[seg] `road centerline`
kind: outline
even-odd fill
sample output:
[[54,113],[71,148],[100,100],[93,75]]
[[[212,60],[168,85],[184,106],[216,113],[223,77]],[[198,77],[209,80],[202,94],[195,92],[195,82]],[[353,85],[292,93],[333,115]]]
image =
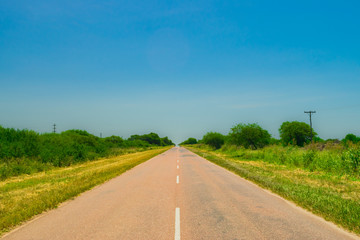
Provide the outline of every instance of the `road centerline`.
[[180,240],[180,208],[177,207],[175,210],[175,238],[173,239],[177,240]]

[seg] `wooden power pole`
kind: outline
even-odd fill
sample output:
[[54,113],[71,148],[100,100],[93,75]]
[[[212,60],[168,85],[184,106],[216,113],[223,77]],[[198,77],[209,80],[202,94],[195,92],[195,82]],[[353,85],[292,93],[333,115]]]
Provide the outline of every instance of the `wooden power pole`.
[[313,136],[312,123],[312,114],[316,113],[316,111],[305,111],[303,112],[309,114],[310,120],[311,135],[311,142],[313,140]]

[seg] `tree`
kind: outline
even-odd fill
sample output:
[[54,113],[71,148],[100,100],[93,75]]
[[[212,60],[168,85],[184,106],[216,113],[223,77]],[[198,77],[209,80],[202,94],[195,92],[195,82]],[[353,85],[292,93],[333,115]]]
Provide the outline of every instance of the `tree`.
[[225,136],[220,133],[214,132],[209,132],[203,136],[202,142],[210,146],[216,148],[214,149],[219,149],[224,144],[225,140]]
[[316,143],[323,143],[326,141],[318,136],[314,136],[316,137],[313,137],[313,142]]
[[252,148],[254,149],[261,148],[269,144],[271,139],[271,135],[269,134],[267,130],[265,130],[259,126],[260,125],[253,123],[255,124],[238,124],[234,126],[231,130],[229,134],[229,139],[230,143],[240,146],[240,145],[245,147],[246,148]]
[[[279,130],[281,139],[282,140],[284,144],[291,144],[300,146],[304,146],[304,144],[310,142],[311,140],[311,129],[309,125],[303,122],[294,121],[292,122],[288,122],[289,121],[282,123],[282,124]],[[313,136],[316,137],[318,133],[314,132],[313,131]]]
[[163,138],[161,138],[161,144],[162,146],[166,146],[175,145],[170,139],[169,140],[167,136]]
[[353,143],[355,143],[360,142],[360,137],[355,136],[357,135],[351,134],[347,134],[343,140],[343,142],[348,143],[346,142],[351,141]]
[[280,139],[272,138],[271,137],[269,144],[272,145],[277,145],[281,144],[281,140]]
[[197,144],[198,143],[196,139],[194,138],[188,138],[188,139],[181,143],[180,145],[181,145],[190,144],[188,145]]
[[161,144],[161,140],[158,134],[154,133],[148,133],[150,134],[145,134],[140,137],[140,140],[143,140],[148,142],[153,145],[157,145],[160,146]]
[[104,138],[105,143],[110,144],[112,146],[116,147],[120,147],[122,146],[124,141],[121,137],[112,135],[112,136]]
[[148,143],[152,145],[162,146],[175,145],[168,137],[160,138],[158,134],[154,133],[148,133],[150,134],[138,135],[131,135],[128,141],[143,141]]
[[150,133],[149,134],[139,135],[133,135],[128,139],[131,141],[137,140],[141,140],[147,142],[152,145],[155,145],[160,146],[161,144],[161,140],[157,133]]

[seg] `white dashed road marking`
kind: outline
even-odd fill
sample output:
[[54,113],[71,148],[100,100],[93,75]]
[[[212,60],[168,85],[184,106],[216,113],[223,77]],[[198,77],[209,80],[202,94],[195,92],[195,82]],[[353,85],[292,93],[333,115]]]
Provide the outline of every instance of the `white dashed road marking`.
[[176,208],[175,211],[175,240],[180,240],[180,208]]

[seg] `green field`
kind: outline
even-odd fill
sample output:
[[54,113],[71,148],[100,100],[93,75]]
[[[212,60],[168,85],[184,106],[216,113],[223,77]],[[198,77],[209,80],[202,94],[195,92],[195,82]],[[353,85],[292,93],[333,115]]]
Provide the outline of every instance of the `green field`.
[[73,165],[68,167],[57,168],[29,175],[23,175],[6,179],[0,182],[0,235],[21,223],[44,211],[57,207],[60,203],[72,198],[85,191],[110,179],[115,177],[141,163],[167,150],[172,147],[158,147],[158,148],[150,150],[102,159]]
[[260,186],[270,190],[306,209],[355,233],[360,235],[360,178],[358,170],[352,161],[357,159],[358,150],[348,150],[336,147],[324,150],[308,149],[293,147],[269,146],[259,150],[253,150],[233,147],[216,150],[204,145],[186,145],[185,147],[210,161],[231,171],[238,175],[254,182]]

